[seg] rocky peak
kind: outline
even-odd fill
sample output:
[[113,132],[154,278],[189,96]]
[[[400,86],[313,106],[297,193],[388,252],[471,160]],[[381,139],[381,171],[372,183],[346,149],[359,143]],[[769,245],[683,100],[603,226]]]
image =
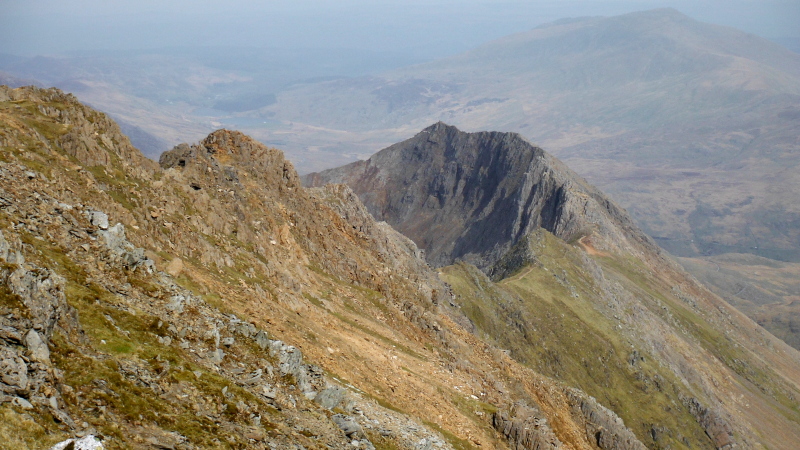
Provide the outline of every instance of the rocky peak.
[[262,186],[275,188],[279,190],[295,188],[299,186],[298,176],[292,164],[284,158],[283,152],[266,146],[239,132],[221,129],[212,133],[201,142],[193,146],[181,144],[161,156],[159,163],[165,169],[175,168],[198,177],[204,177],[208,174],[212,174],[221,182],[231,182],[240,183],[239,174],[245,173],[254,180],[259,181]]
[[568,241],[592,235],[595,244],[608,248],[630,249],[638,243],[648,243],[647,237],[635,232],[631,221],[625,212],[557,160],[516,133],[489,132],[467,133],[439,121],[405,141],[382,150],[369,159],[338,168],[308,175],[303,179],[307,185],[318,186],[327,183],[345,183],[351,186],[376,218],[386,221],[426,250],[428,261],[435,266],[444,266],[460,259],[487,270],[526,235],[541,227]]

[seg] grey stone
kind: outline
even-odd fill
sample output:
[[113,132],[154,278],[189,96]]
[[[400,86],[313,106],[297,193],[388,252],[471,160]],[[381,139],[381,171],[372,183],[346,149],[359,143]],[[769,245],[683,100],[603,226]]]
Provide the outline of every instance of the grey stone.
[[18,251],[14,250],[16,251],[9,251],[9,252],[6,259],[8,263],[20,265],[24,265],[25,263],[25,259],[23,255]]
[[126,238],[125,229],[123,224],[119,223],[109,228],[106,222],[105,231],[101,231],[99,234],[104,240],[107,247],[111,250],[121,253],[129,250],[128,246],[133,247],[128,242]]
[[93,435],[90,434],[79,439],[68,439],[57,444],[50,448],[50,450],[66,450],[70,449],[77,450],[104,450],[105,448],[102,442]]
[[98,228],[102,230],[106,230],[109,228],[109,224],[108,215],[100,211],[89,210],[85,212],[85,213],[90,223]]
[[30,352],[30,356],[32,360],[49,365],[51,365],[49,349],[47,343],[43,341],[40,335],[34,330],[30,330],[25,337],[25,342],[26,346]]
[[184,310],[184,303],[186,299],[183,295],[178,294],[171,297],[169,302],[166,306],[166,308],[174,312],[178,313],[182,313]]
[[21,408],[25,410],[30,410],[34,408],[34,407],[30,402],[25,399],[18,397],[17,397],[12,400],[12,404]]
[[0,339],[12,344],[21,344],[23,339],[21,333],[18,329],[8,326],[0,325]]
[[233,337],[227,337],[222,339],[222,346],[228,347],[232,346],[234,344],[235,340]]
[[362,428],[356,421],[353,417],[340,414],[334,414],[331,418],[334,423],[341,429],[348,438],[359,438],[363,437],[363,432]]
[[266,332],[260,330],[256,333],[255,340],[256,344],[262,349],[264,349],[268,346],[270,341]]
[[0,381],[12,389],[12,391],[23,392],[28,388],[29,380],[27,375],[28,371],[26,363],[14,352],[7,348],[0,348]]
[[65,211],[71,211],[73,208],[73,206],[62,202],[58,202],[56,208],[56,210],[60,213],[61,213]]
[[249,338],[257,333],[257,329],[253,324],[245,322],[241,322],[237,324],[236,323],[234,328],[235,332],[245,337]]
[[213,339],[215,348],[220,346],[220,337],[219,330],[215,327],[205,333],[206,340],[207,339]]
[[339,386],[331,385],[319,393],[317,395],[314,400],[318,404],[325,409],[331,410],[335,408],[343,401],[347,391]]
[[18,295],[29,310],[34,327],[47,339],[52,335],[53,328],[61,315],[68,309],[64,294],[65,282],[63,278],[47,269],[40,268],[31,270],[20,268],[12,273],[8,278],[7,283],[12,292]]
[[274,400],[277,396],[277,390],[273,387],[268,385],[264,385],[263,387],[262,385],[262,392],[264,396],[270,399]]
[[241,381],[245,385],[254,385],[259,383],[262,379],[263,373],[262,369],[258,369],[251,373],[249,377]]
[[269,342],[270,354],[271,357],[277,357],[281,351],[281,349],[285,346],[283,342],[279,340],[274,340],[276,341],[271,341]]
[[127,240],[124,225],[120,223],[118,223],[110,228],[100,230],[98,234],[106,246],[116,257],[118,262],[130,270],[134,270],[140,267],[144,267],[147,272],[151,274],[155,272],[155,263],[145,256],[144,249],[136,247]]
[[223,361],[224,357],[225,354],[223,350],[219,348],[209,353],[209,359],[210,359],[212,363],[217,364],[221,363]]

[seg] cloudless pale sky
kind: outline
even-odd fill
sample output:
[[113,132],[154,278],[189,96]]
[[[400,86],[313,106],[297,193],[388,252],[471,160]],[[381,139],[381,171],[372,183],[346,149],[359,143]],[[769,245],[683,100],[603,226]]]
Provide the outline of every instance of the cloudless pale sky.
[[496,1],[478,0],[260,0],[213,1],[209,0],[115,0],[0,0],[0,52],[26,56],[41,54],[54,55],[78,51],[150,49],[167,47],[210,46],[297,48],[343,48],[373,51],[393,51],[427,59],[444,56],[469,49],[490,40],[564,17],[611,15],[662,7],[672,7],[698,20],[735,27],[767,38],[790,37],[800,38],[800,0],[610,0],[557,0],[537,1],[505,0]]

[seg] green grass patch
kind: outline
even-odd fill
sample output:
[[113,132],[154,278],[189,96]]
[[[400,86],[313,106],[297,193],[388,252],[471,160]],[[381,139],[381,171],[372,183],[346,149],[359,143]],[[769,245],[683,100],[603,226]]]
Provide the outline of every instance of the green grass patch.
[[15,410],[8,403],[0,405],[0,440],[3,448],[12,449],[23,449],[38,450],[49,447],[69,437],[57,427],[51,417],[41,417],[35,412],[24,412]]
[[323,308],[324,306],[321,301],[321,300],[317,298],[306,292],[303,292],[303,297],[307,299],[309,302],[318,307]]
[[465,439],[461,439],[451,432],[441,427],[437,424],[433,422],[423,420],[423,423],[428,427],[440,433],[445,440],[456,450],[471,450],[476,448],[469,440]]

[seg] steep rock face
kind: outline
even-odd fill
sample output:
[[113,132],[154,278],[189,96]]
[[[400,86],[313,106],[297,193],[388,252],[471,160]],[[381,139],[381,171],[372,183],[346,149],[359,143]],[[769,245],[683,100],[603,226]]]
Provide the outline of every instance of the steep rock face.
[[440,122],[427,128],[412,138],[384,149],[368,159],[338,168],[308,175],[303,179],[306,185],[319,186],[329,183],[346,183],[358,194],[367,208],[377,219],[386,221],[426,251],[428,261],[435,266],[447,265],[462,259],[486,271],[524,236],[541,227],[568,241],[593,233],[604,248],[631,248],[631,239],[650,244],[643,235],[624,232],[635,228],[626,213],[558,161],[517,134],[492,132],[466,133]]

